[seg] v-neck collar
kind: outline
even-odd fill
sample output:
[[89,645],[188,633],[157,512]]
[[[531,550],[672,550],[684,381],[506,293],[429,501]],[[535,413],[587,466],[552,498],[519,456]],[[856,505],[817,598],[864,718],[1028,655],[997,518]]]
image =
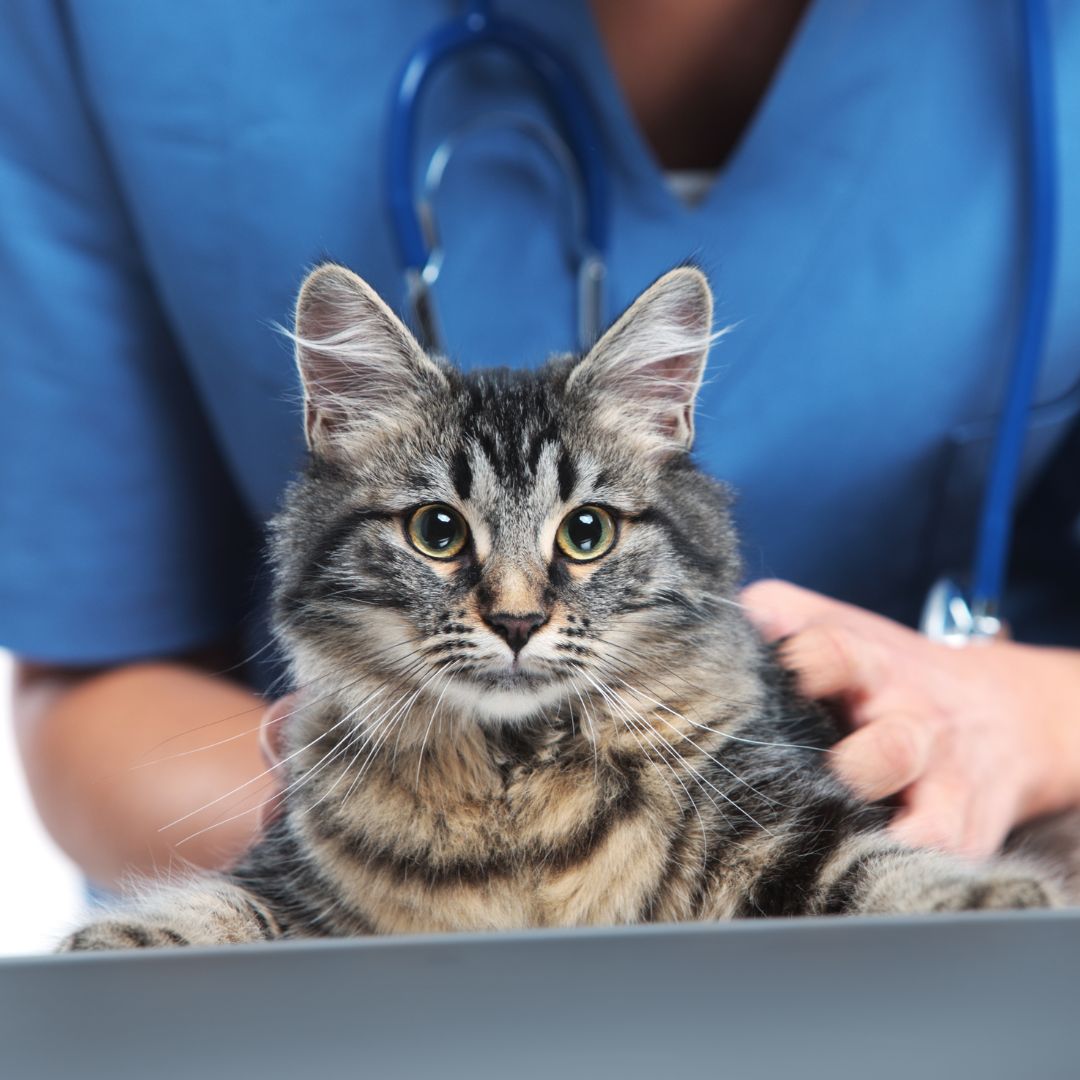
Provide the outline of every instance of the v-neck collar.
[[[614,180],[619,177],[634,200],[650,213],[690,219],[710,216],[729,194],[754,181],[764,168],[790,168],[798,155],[862,158],[864,145],[837,146],[827,117],[822,117],[822,108],[836,100],[837,82],[843,83],[849,74],[857,82],[857,68],[867,64],[866,50],[859,48],[874,21],[873,5],[852,4],[847,0],[812,0],[798,23],[760,103],[706,195],[695,206],[687,206],[669,189],[664,172],[630,110],[610,64],[597,25],[586,0],[559,0],[539,8],[522,0],[503,0],[507,12],[528,21],[559,44],[576,66],[597,109],[606,137],[605,154]],[[785,160],[777,161],[777,147],[781,147]],[[856,137],[871,134],[861,128]]]
[[[811,0],[749,125],[702,202],[688,207],[676,197],[629,111],[608,61],[587,0],[554,0],[541,6],[524,0],[499,0],[497,10],[532,26],[559,49],[575,69],[597,113],[611,185],[611,239],[608,254],[608,305],[617,311],[655,277],[684,258],[697,259],[712,278],[716,292],[718,323],[739,323],[738,355],[757,356],[784,321],[784,314],[820,265],[819,255],[845,228],[850,213],[863,191],[873,191],[890,178],[872,176],[908,84],[920,75],[923,36],[932,30],[929,11],[920,6],[853,3],[849,0]],[[726,379],[740,379],[745,373],[733,370]]]
[[[543,13],[542,22],[554,32],[565,50],[571,54],[599,112],[608,137],[605,151],[611,171],[620,171],[630,182],[636,197],[644,201],[652,212],[694,215],[709,208],[725,186],[725,178],[737,165],[740,158],[760,136],[759,129],[770,125],[778,98],[783,106],[788,82],[799,79],[801,68],[807,64],[807,38],[812,35],[812,23],[820,17],[821,1],[812,0],[795,28],[765,92],[734,148],[719,169],[707,193],[692,206],[679,199],[667,183],[665,171],[632,113],[610,63],[597,23],[587,0],[551,4]],[[529,17],[524,6],[520,14]]]

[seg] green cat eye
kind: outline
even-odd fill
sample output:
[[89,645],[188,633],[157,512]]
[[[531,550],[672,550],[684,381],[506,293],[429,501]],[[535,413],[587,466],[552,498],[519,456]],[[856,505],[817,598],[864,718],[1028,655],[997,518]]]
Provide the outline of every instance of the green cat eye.
[[563,519],[556,533],[556,541],[560,549],[567,557],[576,561],[588,561],[598,558],[610,550],[614,543],[616,535],[615,524],[610,514],[599,506],[585,505],[572,511]]
[[409,538],[414,547],[424,555],[438,559],[452,559],[461,552],[468,540],[469,534],[468,527],[461,515],[450,506],[443,504],[428,504],[417,509],[409,519],[407,529]]

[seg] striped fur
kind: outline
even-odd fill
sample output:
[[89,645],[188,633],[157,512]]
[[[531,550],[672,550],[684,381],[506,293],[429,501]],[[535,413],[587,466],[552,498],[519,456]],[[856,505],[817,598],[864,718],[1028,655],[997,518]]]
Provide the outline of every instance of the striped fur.
[[[296,348],[306,391],[311,467],[293,487],[275,527],[276,620],[301,696],[283,736],[283,814],[232,873],[153,893],[68,938],[66,949],[116,948],[272,938],[828,914],[1045,906],[1059,901],[1055,884],[1020,860],[972,866],[933,852],[904,850],[886,837],[887,807],[863,805],[831,776],[823,760],[840,733],[825,709],[801,699],[732,600],[740,572],[725,490],[689,460],[693,403],[711,337],[711,297],[703,275],[683,267],[650,288],[584,359],[558,358],[539,372],[486,371],[468,376],[425,354],[366,284],[339,266],[316,270],[303,289],[297,311]],[[469,541],[455,559],[433,559],[412,546],[406,524],[415,508],[444,503],[468,522]],[[581,505],[605,507],[617,524],[612,550],[593,561],[574,561],[555,541],[560,520]],[[504,616],[538,626],[517,652],[497,627]]]

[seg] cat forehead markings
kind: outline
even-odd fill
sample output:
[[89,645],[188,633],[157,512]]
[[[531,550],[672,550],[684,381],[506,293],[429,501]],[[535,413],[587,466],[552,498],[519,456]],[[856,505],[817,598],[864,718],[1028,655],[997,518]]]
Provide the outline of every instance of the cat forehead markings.
[[[511,486],[498,474],[497,466],[481,444],[473,443],[466,457],[469,478],[468,495],[463,500],[473,524],[477,555],[481,560],[488,556],[497,542],[500,547],[533,548],[538,541],[542,550],[550,547],[565,503],[572,490],[566,491],[560,480],[560,474],[566,475],[567,467],[561,463],[567,459],[567,453],[554,442],[545,442],[541,448],[531,483]],[[459,495],[463,495],[461,486],[455,485]]]
[[493,509],[506,507],[508,502],[524,507],[548,506],[571,497],[578,475],[573,453],[567,448],[559,419],[559,403],[552,400],[551,390],[535,372],[498,372],[485,374],[467,384],[468,407],[461,423],[463,439],[449,462],[450,478],[459,497]]
[[561,444],[564,438],[563,405],[559,395],[542,372],[500,370],[467,377],[463,388],[466,405],[461,421],[464,436],[478,447],[490,461],[496,473],[504,483],[532,483],[546,445],[550,443]]

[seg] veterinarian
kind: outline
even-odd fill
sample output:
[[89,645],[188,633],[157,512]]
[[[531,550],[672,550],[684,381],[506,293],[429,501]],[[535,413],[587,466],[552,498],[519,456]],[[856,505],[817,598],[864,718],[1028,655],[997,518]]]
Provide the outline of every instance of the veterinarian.
[[[991,851],[1015,823],[1080,802],[1080,233],[1080,7],[1050,3],[1058,236],[1050,305],[1021,464],[1008,589],[1001,604],[1015,638],[955,650],[913,631],[929,586],[968,567],[1022,304],[1027,233],[1022,6],[1014,0],[856,4],[835,0],[499,3],[494,10],[531,28],[567,56],[601,134],[608,215],[602,319],[609,319],[655,276],[690,256],[710,272],[728,334],[715,348],[698,418],[698,458],[736,489],[748,579],[785,578],[751,585],[745,603],[813,694],[843,701],[853,727],[834,764],[867,797],[901,796],[895,831],[905,839],[977,854]],[[17,724],[25,766],[42,816],[55,837],[97,883],[169,864],[179,833],[159,827],[207,802],[187,833],[229,816],[214,799],[240,785],[266,796],[258,720],[269,689],[262,530],[303,453],[294,368],[273,323],[286,320],[305,268],[330,253],[406,310],[406,285],[385,202],[383,151],[390,97],[409,51],[459,12],[448,0],[392,5],[85,4],[12,0],[0,25],[0,407],[0,642],[18,657]],[[546,113],[529,77],[510,57],[477,52],[436,74],[417,133],[416,162],[453,148],[432,203],[444,256],[433,291],[448,353],[463,364],[531,364],[578,344],[565,160],[512,125],[473,120],[510,113],[538,122]],[[252,812],[210,830],[178,853],[204,866],[228,863],[258,828]]]

